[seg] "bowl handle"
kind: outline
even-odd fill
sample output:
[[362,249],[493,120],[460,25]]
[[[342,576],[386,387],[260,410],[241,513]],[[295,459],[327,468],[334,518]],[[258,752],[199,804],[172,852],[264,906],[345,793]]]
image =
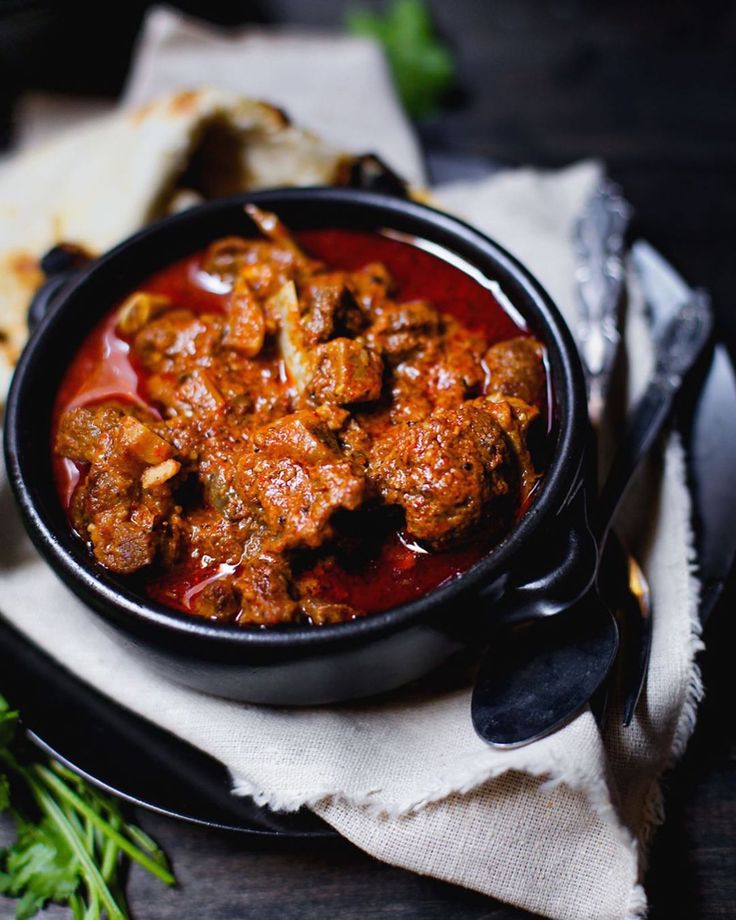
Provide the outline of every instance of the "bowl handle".
[[[598,565],[598,546],[588,519],[588,503],[585,486],[581,483],[543,535],[537,537],[510,572],[501,597],[493,602],[493,625],[520,623],[557,614],[571,605],[588,591],[595,579]],[[481,592],[481,600],[492,600]]]
[[47,314],[60,291],[67,285],[93,257],[85,250],[73,244],[61,244],[54,247],[45,254],[40,261],[40,266],[45,275],[46,279],[34,294],[28,309],[27,319],[29,331],[33,331]]
[[355,188],[384,194],[399,198],[406,199],[410,197],[409,185],[400,175],[395,172],[376,154],[365,154],[351,159],[347,163],[338,182],[351,188]]

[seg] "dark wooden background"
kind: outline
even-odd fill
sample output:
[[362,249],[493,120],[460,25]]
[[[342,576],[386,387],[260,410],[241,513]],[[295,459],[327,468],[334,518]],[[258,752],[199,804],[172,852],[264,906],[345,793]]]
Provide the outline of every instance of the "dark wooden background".
[[[419,126],[425,150],[460,152],[511,164],[558,166],[588,155],[603,158],[636,209],[633,233],[648,238],[694,283],[711,289],[721,333],[733,349],[736,336],[736,9],[731,2],[662,2],[558,0],[435,0],[431,3],[438,26],[457,54],[459,85],[443,114]],[[517,920],[528,915],[451,886],[379,864],[346,843],[285,845],[257,850],[236,836],[210,832],[142,813],[137,818],[161,842],[173,859],[181,887],[171,892],[134,870],[130,882],[130,899],[139,920],[263,918],[437,918]],[[647,882],[654,920],[736,918],[736,734],[732,708],[736,646],[735,588],[733,583],[709,626],[702,663],[707,692],[695,735],[684,759],[667,780],[667,821],[656,837]],[[132,40],[145,3],[94,4],[0,1],[0,139],[9,139],[13,99],[27,87],[114,95],[122,80]],[[272,22],[337,27],[348,4],[342,0],[277,0],[258,2],[173,3],[219,23]],[[95,41],[89,24],[99,25],[104,42]],[[11,917],[10,905],[0,900],[0,917]],[[49,917],[66,915],[54,907]]]

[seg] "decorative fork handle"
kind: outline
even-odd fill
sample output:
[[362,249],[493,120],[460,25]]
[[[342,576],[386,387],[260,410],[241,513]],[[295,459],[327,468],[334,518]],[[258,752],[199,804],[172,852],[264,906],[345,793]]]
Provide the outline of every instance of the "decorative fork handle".
[[624,238],[631,210],[616,184],[606,178],[590,199],[575,228],[574,244],[577,263],[576,278],[580,317],[575,333],[586,379],[589,410],[592,422],[597,425],[600,420],[608,391],[611,374],[620,340],[618,321],[620,298],[624,275]]
[[704,349],[712,332],[713,316],[708,295],[703,291],[694,291],[669,322],[656,346],[654,371],[650,383],[631,414],[626,431],[616,453],[595,509],[593,528],[600,545],[604,541],[616,510],[633,474],[661,432],[685,377]]

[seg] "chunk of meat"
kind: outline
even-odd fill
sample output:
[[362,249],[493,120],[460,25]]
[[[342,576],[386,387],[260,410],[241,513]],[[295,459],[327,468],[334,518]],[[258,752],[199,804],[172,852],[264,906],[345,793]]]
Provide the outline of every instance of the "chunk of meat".
[[259,460],[250,468],[240,467],[245,481],[253,477],[259,481],[254,490],[261,507],[269,534],[265,544],[277,552],[298,547],[316,548],[332,537],[330,520],[335,511],[341,508],[352,510],[360,505],[364,492],[364,478],[356,474],[349,463],[345,461],[313,467],[308,467],[287,457],[275,461]]
[[344,335],[355,336],[365,327],[367,321],[365,313],[357,303],[346,282],[344,272],[320,273],[305,285],[300,292],[300,299],[303,305],[301,323],[306,344],[311,345],[326,341],[334,336]]
[[488,378],[485,388],[485,393],[495,393],[520,399],[531,405],[539,407],[544,404],[546,392],[546,378],[543,361],[544,353],[543,346],[535,338],[519,336],[515,338],[494,344],[485,354],[484,361],[488,374]]
[[482,359],[485,342],[482,336],[474,334],[453,319],[447,317],[443,318],[441,335],[436,338],[436,346],[425,356],[426,370],[422,372],[427,381],[427,394],[435,407],[451,407],[457,405],[467,398],[478,395],[482,392],[484,377]]
[[241,277],[245,279],[259,298],[264,299],[271,295],[288,280],[293,280],[296,270],[294,252],[264,240],[257,240],[238,237],[227,237],[214,243],[207,249],[201,261],[200,270],[214,282],[215,289],[226,292],[232,288],[237,278]]
[[126,413],[122,407],[107,404],[94,407],[77,407],[67,410],[60,418],[55,440],[55,452],[76,462],[91,463],[104,454],[107,435],[119,426]]
[[338,403],[359,402],[377,399],[380,394],[382,378],[382,363],[380,357],[363,342],[342,337],[310,349],[304,329],[295,285],[290,281],[272,298],[274,314],[279,316],[279,345],[289,374],[301,393],[308,392],[315,403],[329,401]]
[[374,444],[370,455],[369,474],[375,481],[379,492],[387,503],[400,505],[405,510],[407,531],[436,549],[456,543],[471,535],[484,520],[489,522],[492,514],[505,523],[513,506],[507,499],[516,487],[516,471],[504,433],[491,416],[481,408],[468,403],[456,409],[438,410],[422,421],[398,425]]
[[275,553],[301,546],[315,549],[332,536],[331,517],[340,507],[352,511],[362,503],[365,491],[364,473],[342,454],[336,435],[316,411],[302,410],[261,429],[254,434],[252,451],[244,453],[238,462],[237,488],[245,503],[258,506],[267,533],[263,547]]
[[524,501],[539,478],[539,474],[536,472],[528,443],[530,427],[539,419],[540,413],[538,408],[514,397],[501,397],[495,394],[474,401],[475,405],[491,415],[504,432],[515,454],[520,474],[520,499]]
[[271,260],[252,264],[246,263],[241,270],[241,276],[250,286],[263,305],[266,329],[268,334],[274,334],[278,328],[278,317],[269,307],[269,302],[284,285],[294,280],[294,274],[291,257],[286,254],[289,258],[285,261]]
[[104,461],[116,452],[141,464],[158,464],[172,457],[175,451],[171,444],[156,433],[153,428],[133,416],[133,407],[122,408],[118,406],[100,405],[89,407],[74,407],[61,416],[56,436],[55,451],[60,454],[78,462],[95,463]]
[[246,554],[257,555],[261,545],[260,532],[257,522],[251,517],[230,518],[214,512],[212,508],[198,508],[187,515],[187,542],[190,560],[206,565],[215,560],[223,564],[236,566]]
[[219,622],[233,622],[241,610],[241,600],[239,592],[233,583],[232,578],[216,578],[204,584],[201,590],[196,592],[190,601],[190,609],[199,616]]
[[[164,518],[162,513],[150,512],[144,520],[140,512],[135,520],[131,517],[125,501],[116,501],[112,507],[100,507],[99,494],[111,494],[107,481],[111,477],[90,477],[79,494],[87,499],[84,509],[80,508],[81,502],[75,499],[73,509],[75,522],[79,525],[85,520],[91,517],[85,528],[96,559],[109,570],[122,574],[130,574],[153,563],[158,543],[156,525]],[[95,513],[90,514],[88,506],[93,503],[96,507]],[[119,486],[117,480],[113,486]]]
[[306,464],[317,464],[329,462],[339,453],[339,446],[335,433],[340,428],[347,417],[344,413],[327,412],[316,409],[295,412],[259,429],[254,433],[253,442],[257,450],[277,459],[288,457]]
[[211,372],[203,368],[196,368],[191,372],[180,376],[170,373],[152,375],[147,382],[147,395],[158,404],[166,416],[171,417],[182,415],[191,417],[197,413],[212,413],[225,406],[226,400]]
[[[423,364],[418,365],[408,361],[395,368],[392,376],[391,399],[387,414],[390,424],[399,424],[405,422],[418,421],[429,416],[435,407],[429,393],[427,375],[429,368]],[[380,421],[380,414],[378,418],[361,419],[361,423],[367,426],[372,432],[380,434],[385,424]]]
[[298,245],[288,230],[275,213],[264,211],[252,203],[247,203],[245,207],[246,212],[262,234],[282,249],[290,253],[295,265],[299,268],[305,269],[316,264],[313,260],[310,260]]
[[208,247],[201,261],[201,271],[218,279],[226,285],[232,285],[252,250],[252,241],[236,236],[229,236],[217,240]]
[[282,556],[267,553],[251,559],[241,569],[234,583],[240,595],[240,610],[235,621],[241,625],[271,625],[294,621],[299,613],[299,605],[292,595],[291,573],[287,563]]
[[484,377],[482,359],[485,343],[483,337],[471,332],[449,317],[442,317],[438,327],[431,335],[417,337],[414,348],[393,369],[390,416],[393,422],[414,421],[424,418],[437,408],[452,408],[481,393]]
[[266,333],[266,320],[263,308],[257,299],[246,277],[241,274],[236,279],[229,298],[227,327],[223,340],[225,346],[236,350],[248,358],[256,356],[262,349]]
[[347,281],[348,286],[358,304],[370,315],[388,298],[392,290],[393,284],[390,274],[384,265],[380,263],[369,263],[361,269],[350,274]]
[[[210,430],[215,422],[212,412],[228,417],[234,424],[247,418],[256,423],[262,423],[289,410],[290,399],[284,387],[278,363],[275,359],[267,363],[249,359],[233,351],[228,351],[226,361],[222,355],[215,361],[191,372],[150,374],[146,381],[145,391],[148,398],[156,404],[164,417],[168,419],[174,433],[186,437],[186,431],[196,432],[198,426],[203,425],[205,430]],[[182,430],[182,415],[190,419]]]
[[375,319],[366,333],[366,338],[370,345],[383,356],[391,364],[397,364],[406,359],[428,344],[439,328],[440,317],[437,311],[424,301],[417,300],[404,303],[386,302],[375,311]]
[[226,401],[213,378],[213,375],[203,368],[197,368],[190,373],[184,376],[176,390],[179,408],[187,412],[201,411],[206,412],[213,412],[223,407]]
[[311,399],[317,403],[333,402],[341,405],[375,401],[381,396],[383,376],[383,362],[379,355],[359,339],[337,338],[314,348],[312,360],[314,370],[306,389]]
[[[174,508],[171,492],[171,481],[178,471],[178,464],[172,459],[174,448],[147,425],[121,409],[107,406],[72,408],[61,417],[56,439],[56,451],[91,466],[73,495],[71,515],[77,531],[90,540],[96,559],[115,572],[130,573],[152,563],[166,533],[165,521]],[[158,482],[150,482],[151,470],[159,470]],[[162,466],[170,475],[160,476]]]
[[133,341],[133,350],[145,370],[155,373],[185,373],[191,370],[193,364],[200,365],[209,363],[218,350],[224,330],[224,317],[205,315],[196,316],[190,310],[176,309],[167,312],[149,322],[138,332]]

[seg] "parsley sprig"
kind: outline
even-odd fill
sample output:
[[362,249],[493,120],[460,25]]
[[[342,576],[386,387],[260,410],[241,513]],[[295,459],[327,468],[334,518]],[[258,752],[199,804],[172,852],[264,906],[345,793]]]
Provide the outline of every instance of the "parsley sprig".
[[106,916],[110,920],[127,920],[129,913],[120,875],[128,859],[133,860],[169,886],[175,882],[163,853],[153,840],[139,828],[126,822],[114,800],[101,793],[56,761],[26,756],[17,730],[18,714],[0,695],[0,811],[9,811],[15,820],[16,840],[12,846],[0,852],[0,893],[17,899],[16,920],[33,917],[49,900],[65,904],[71,908],[74,920],[95,920]]
[[346,19],[347,30],[355,34],[372,37],[382,44],[389,62],[399,95],[408,113],[415,118],[422,118],[436,112],[444,95],[453,84],[454,68],[453,58],[448,48],[436,35],[428,9],[423,0],[394,0],[383,15],[359,8],[348,11]]

